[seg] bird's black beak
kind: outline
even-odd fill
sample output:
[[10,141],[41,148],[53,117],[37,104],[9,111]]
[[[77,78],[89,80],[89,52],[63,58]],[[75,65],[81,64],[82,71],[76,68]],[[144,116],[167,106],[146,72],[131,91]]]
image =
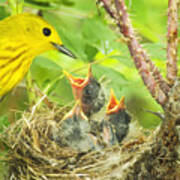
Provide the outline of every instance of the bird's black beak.
[[76,59],[76,56],[69,50],[62,45],[57,44],[53,42],[50,43],[56,48],[56,49],[64,54],[65,54],[75,59]]

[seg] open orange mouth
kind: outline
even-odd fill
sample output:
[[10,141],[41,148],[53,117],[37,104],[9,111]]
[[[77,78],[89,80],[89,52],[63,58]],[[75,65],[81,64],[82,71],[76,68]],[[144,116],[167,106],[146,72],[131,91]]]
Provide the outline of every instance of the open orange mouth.
[[114,94],[113,90],[111,88],[111,92],[109,102],[107,106],[106,113],[107,114],[112,114],[118,112],[120,110],[124,110],[126,108],[125,105],[124,100],[125,102],[125,99],[124,95],[120,100],[121,101],[118,101]]

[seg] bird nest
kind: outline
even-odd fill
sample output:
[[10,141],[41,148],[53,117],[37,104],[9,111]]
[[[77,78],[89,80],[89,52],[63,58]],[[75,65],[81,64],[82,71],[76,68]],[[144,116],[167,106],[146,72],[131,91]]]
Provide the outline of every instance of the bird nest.
[[[50,109],[44,108],[33,114],[26,111],[23,115],[22,118],[8,128],[3,134],[1,138],[5,144],[9,147],[9,152],[5,161],[9,168],[9,175],[5,177],[5,179],[22,180],[56,180],[91,179],[108,180],[113,178],[123,180],[139,179],[138,175],[147,179],[163,179],[166,175],[168,180],[171,180],[170,176],[167,176],[168,170],[170,167],[180,168],[176,164],[177,157],[174,153],[170,155],[162,148],[160,144],[155,143],[155,138],[159,130],[151,131],[149,136],[145,136],[143,131],[136,123],[132,122],[131,123],[128,135],[124,139],[120,144],[108,145],[97,146],[97,149],[91,148],[86,148],[82,151],[78,149],[61,145],[59,142],[54,140],[53,135],[57,130],[61,124],[62,118],[69,110],[69,108],[55,109]],[[170,175],[178,172],[180,171],[176,169],[176,172],[171,172]],[[174,157],[174,159],[170,159],[170,157]],[[166,158],[166,162],[162,160]]]
[[[21,119],[14,124],[10,126],[2,136],[3,142],[9,147],[9,151],[6,161],[9,167],[9,175],[7,179],[27,180],[40,179],[45,180],[66,179],[70,180],[77,179],[107,179],[114,176],[123,179],[123,164],[130,165],[128,161],[133,159],[134,154],[139,153],[149,146],[145,145],[145,140],[142,136],[141,129],[138,134],[136,130],[135,135],[127,136],[121,145],[117,144],[113,145],[104,145],[100,146],[96,149],[91,148],[83,150],[78,150],[71,147],[63,146],[53,139],[53,135],[59,127],[59,122],[63,119],[62,117],[68,112],[69,108],[62,108],[60,109],[54,108],[54,110],[45,108],[33,114],[28,112],[24,113]],[[134,130],[131,126],[132,131]]]

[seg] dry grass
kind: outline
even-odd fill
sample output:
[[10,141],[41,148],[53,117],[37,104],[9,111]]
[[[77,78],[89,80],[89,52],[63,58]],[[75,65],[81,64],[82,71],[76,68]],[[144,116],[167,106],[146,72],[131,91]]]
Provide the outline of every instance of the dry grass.
[[[9,175],[4,179],[23,180],[77,180],[83,179],[88,180],[102,180],[119,179],[124,180],[129,178],[134,179],[133,168],[137,169],[139,168],[138,164],[144,162],[149,163],[152,152],[152,148],[154,145],[154,140],[158,132],[158,128],[156,131],[150,131],[150,136],[146,137],[143,131],[136,123],[132,122],[130,127],[128,136],[124,140],[121,145],[117,145],[100,149],[101,150],[93,150],[82,153],[67,147],[62,147],[55,142],[52,138],[52,135],[62,120],[64,115],[68,112],[70,108],[66,107],[59,109],[55,106],[53,110],[46,107],[42,108],[33,113],[27,112],[23,114],[22,118],[8,128],[0,137],[9,148],[9,152],[5,160],[5,161],[9,168]],[[156,163],[158,164],[160,160],[158,156]],[[160,165],[159,167],[154,167],[161,169]]]

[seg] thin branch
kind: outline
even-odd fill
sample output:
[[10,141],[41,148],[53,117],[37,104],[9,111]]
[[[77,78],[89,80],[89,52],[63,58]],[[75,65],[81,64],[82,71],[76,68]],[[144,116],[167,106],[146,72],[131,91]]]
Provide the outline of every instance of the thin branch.
[[168,5],[168,24],[167,41],[167,78],[170,85],[173,85],[175,80],[177,77],[177,73],[178,69],[177,66],[177,62],[178,38],[178,0],[169,0]]
[[108,0],[99,0],[103,3],[104,7],[108,13],[112,18],[116,20],[116,22],[119,27],[121,32],[127,40],[127,44],[131,55],[138,70],[144,82],[151,94],[156,100],[159,104],[164,105],[167,99],[167,94],[169,90],[169,86],[168,85],[163,78],[157,68],[152,62],[137,40],[128,15],[124,1],[125,0],[114,0],[116,9],[116,12],[113,11],[110,4],[109,5]]

